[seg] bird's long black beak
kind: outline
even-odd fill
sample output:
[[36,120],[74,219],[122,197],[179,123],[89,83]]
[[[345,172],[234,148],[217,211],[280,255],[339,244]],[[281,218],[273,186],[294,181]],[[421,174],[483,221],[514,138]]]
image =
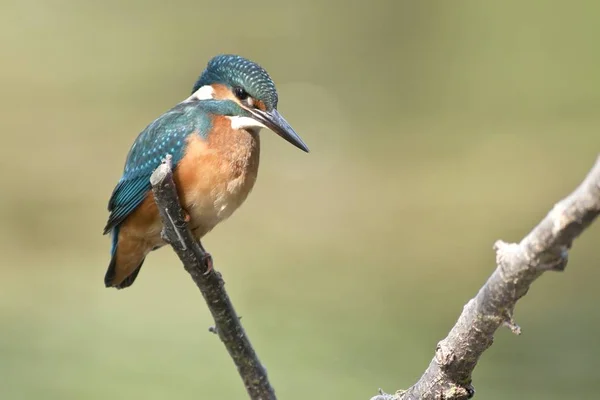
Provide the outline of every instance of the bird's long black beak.
[[309,151],[307,146],[300,137],[276,109],[269,111],[263,111],[259,109],[249,109],[251,116],[284,139],[298,148],[308,153]]

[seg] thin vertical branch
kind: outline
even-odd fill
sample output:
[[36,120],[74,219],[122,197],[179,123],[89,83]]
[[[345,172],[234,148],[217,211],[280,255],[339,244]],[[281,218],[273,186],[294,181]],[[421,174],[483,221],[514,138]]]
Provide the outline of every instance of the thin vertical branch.
[[223,280],[220,273],[212,269],[212,259],[199,242],[195,239],[187,225],[179,200],[173,177],[171,165],[171,157],[167,156],[163,163],[153,173],[151,178],[152,190],[164,225],[163,237],[173,248],[202,294],[215,321],[215,327],[211,331],[216,332],[225,346],[236,366],[251,400],[276,400],[274,390],[270,384],[265,368],[260,362],[243,328],[225,289]]

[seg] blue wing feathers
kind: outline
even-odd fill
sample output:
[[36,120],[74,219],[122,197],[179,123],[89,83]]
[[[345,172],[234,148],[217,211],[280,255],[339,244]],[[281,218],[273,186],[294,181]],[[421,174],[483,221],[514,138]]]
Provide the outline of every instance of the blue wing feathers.
[[206,113],[198,113],[198,106],[192,103],[183,103],[164,114],[145,128],[136,139],[129,152],[122,177],[116,186],[108,203],[109,217],[104,230],[105,234],[117,227],[141,204],[151,189],[150,180],[151,174],[161,163],[166,154],[171,154],[174,169],[183,156],[185,149],[185,141],[188,135],[194,132],[205,134],[206,130]]
[[110,251],[111,256],[114,256],[116,252],[118,243],[118,241],[119,227],[117,226],[113,228],[113,230],[111,244],[111,253]]

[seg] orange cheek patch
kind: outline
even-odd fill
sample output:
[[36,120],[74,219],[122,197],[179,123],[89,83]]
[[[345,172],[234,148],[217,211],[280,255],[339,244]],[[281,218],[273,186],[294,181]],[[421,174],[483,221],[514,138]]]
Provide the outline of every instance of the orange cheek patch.
[[[242,106],[244,105],[240,101],[232,92],[228,87],[222,84],[213,84],[212,86],[214,93],[212,98],[219,100],[231,100]],[[266,105],[261,101],[253,98],[251,103],[254,107],[263,111],[266,111]]]
[[213,98],[220,100],[227,100],[225,99],[233,100],[239,103],[238,99],[237,99],[228,87],[222,84],[214,84],[212,85],[214,92]]

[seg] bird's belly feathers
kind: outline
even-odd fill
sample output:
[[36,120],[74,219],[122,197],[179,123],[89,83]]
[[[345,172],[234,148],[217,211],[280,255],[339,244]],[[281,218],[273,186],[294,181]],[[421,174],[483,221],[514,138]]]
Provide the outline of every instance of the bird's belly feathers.
[[229,176],[222,176],[219,183],[211,188],[200,185],[186,189],[184,196],[184,206],[190,217],[190,228],[197,232],[198,236],[202,236],[214,228],[217,224],[230,216],[243,202],[251,190],[255,181],[256,175],[250,171],[246,171],[237,177]]
[[224,132],[214,132],[206,141],[197,136],[189,139],[185,156],[177,168],[176,177],[179,181],[178,185],[182,199],[182,204],[190,216],[190,227],[199,239],[216,226],[220,222],[229,217],[244,201],[252,189],[257,177],[259,158],[259,143],[258,134],[242,130],[228,130]]

